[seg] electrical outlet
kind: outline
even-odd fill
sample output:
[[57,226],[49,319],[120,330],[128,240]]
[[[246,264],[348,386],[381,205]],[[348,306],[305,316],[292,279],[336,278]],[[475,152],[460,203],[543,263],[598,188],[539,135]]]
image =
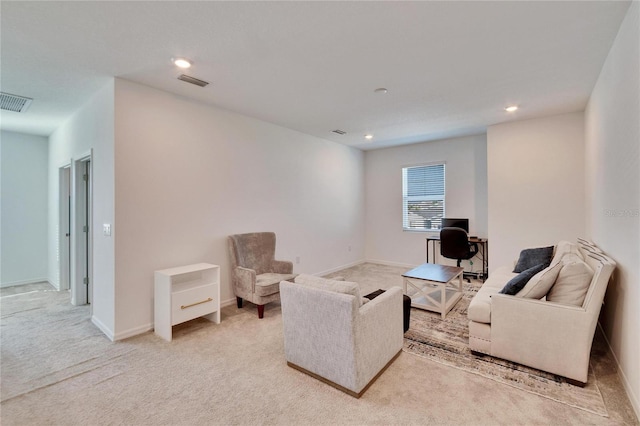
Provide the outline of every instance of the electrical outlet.
[[348,247],[348,251],[351,252],[352,248],[350,244]]
[[111,225],[109,224],[103,224],[103,235],[106,236],[111,236]]
[[296,256],[295,261],[296,259],[296,264],[300,264],[300,256]]

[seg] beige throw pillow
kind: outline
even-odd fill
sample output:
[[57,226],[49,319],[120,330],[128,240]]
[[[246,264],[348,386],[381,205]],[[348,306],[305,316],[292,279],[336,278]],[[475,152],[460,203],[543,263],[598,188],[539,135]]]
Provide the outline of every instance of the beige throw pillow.
[[518,297],[540,299],[548,293],[550,289],[554,284],[563,265],[560,263],[555,264],[557,265],[547,267],[532,277],[522,290],[521,290],[514,296]]
[[579,248],[578,244],[563,240],[558,243],[555,249],[554,257],[551,262],[551,266],[555,266],[557,264],[561,262],[566,254],[574,254],[580,258],[580,260],[584,260]]
[[[566,255],[561,264],[563,265],[554,284],[547,295],[547,300],[553,302],[577,306],[582,306],[591,282],[594,273],[592,269],[584,262],[570,255]],[[565,258],[573,258],[572,261],[565,262]]]

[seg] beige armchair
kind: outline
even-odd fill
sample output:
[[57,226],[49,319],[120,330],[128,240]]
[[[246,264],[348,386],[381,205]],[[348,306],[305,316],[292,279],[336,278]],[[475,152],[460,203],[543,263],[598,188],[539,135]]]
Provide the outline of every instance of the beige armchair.
[[359,398],[366,390],[398,356],[403,346],[403,300],[401,287],[394,287],[364,304],[357,284],[301,275],[293,283],[285,282],[280,283],[285,355],[288,365],[355,397]]
[[230,259],[232,284],[238,308],[242,308],[243,298],[257,305],[259,319],[264,317],[264,304],[279,300],[279,282],[294,279],[296,275],[292,273],[293,269],[293,262],[275,260],[276,235],[272,232],[254,233],[239,234],[228,236],[228,246]]

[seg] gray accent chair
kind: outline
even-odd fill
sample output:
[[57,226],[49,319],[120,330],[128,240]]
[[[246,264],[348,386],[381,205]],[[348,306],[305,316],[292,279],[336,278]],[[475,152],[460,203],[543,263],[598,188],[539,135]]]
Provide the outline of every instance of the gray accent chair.
[[398,356],[403,346],[403,297],[401,288],[395,286],[364,304],[357,284],[301,275],[292,283],[282,281],[280,285],[285,356],[288,365],[358,399]]
[[295,279],[296,275],[292,273],[293,269],[293,262],[275,260],[276,235],[272,232],[258,232],[256,233],[236,234],[228,237],[228,245],[231,268],[231,276],[234,293],[237,299],[237,307],[242,309],[243,299],[257,305],[259,319],[264,317],[264,304],[279,300],[279,282]]

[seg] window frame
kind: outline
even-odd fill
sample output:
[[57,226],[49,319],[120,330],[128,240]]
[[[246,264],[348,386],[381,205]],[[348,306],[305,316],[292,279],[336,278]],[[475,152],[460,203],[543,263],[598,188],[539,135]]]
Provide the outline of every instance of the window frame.
[[[404,165],[401,169],[402,181],[402,228],[403,232],[418,232],[422,233],[427,232],[439,232],[441,228],[413,228],[409,227],[408,207],[408,201],[435,201],[442,200],[442,218],[446,217],[446,161],[435,161],[432,162],[408,165]],[[408,189],[407,176],[406,170],[413,168],[429,167],[432,166],[442,166],[443,171],[442,184],[442,195],[434,195],[410,196],[406,195]]]

